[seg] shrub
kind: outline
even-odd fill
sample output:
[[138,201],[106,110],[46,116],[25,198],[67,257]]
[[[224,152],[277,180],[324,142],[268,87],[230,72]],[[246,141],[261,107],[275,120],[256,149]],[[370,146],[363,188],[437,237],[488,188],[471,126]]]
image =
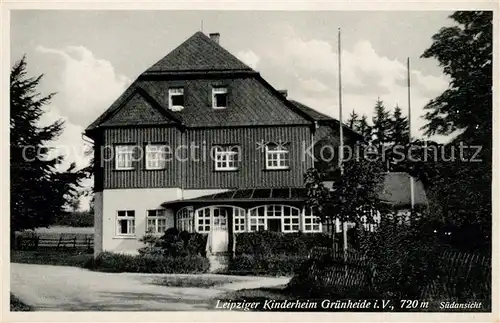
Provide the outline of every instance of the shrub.
[[284,276],[293,275],[302,265],[307,258],[303,256],[291,255],[258,255],[245,254],[236,256],[230,261],[229,265],[228,272],[232,274],[255,275],[261,275]]
[[30,306],[24,303],[15,296],[12,294],[10,294],[10,310],[11,312],[18,311],[33,311],[33,308]]
[[93,255],[79,252],[71,252],[51,250],[40,250],[36,251],[20,250],[11,250],[11,262],[16,263],[41,264],[46,265],[73,266],[80,267],[91,259]]
[[384,297],[406,298],[413,297],[418,298],[421,293],[422,287],[433,280],[437,271],[435,258],[438,253],[439,245],[433,232],[429,230],[426,221],[418,221],[409,226],[403,226],[390,222],[382,223],[376,233],[370,235],[362,242],[365,252],[372,262],[373,284],[372,288],[384,292]]
[[160,237],[151,234],[147,234],[140,240],[147,245],[139,250],[140,255],[173,257],[177,257],[194,255],[205,256],[205,251],[207,239],[207,236],[196,232],[192,233],[185,231],[180,232],[174,228],[170,228]]
[[200,256],[188,256],[180,257],[162,256],[140,255],[129,255],[104,252],[99,255],[96,259],[92,259],[83,265],[85,268],[98,271],[109,272],[126,272],[149,273],[203,273],[208,272],[210,265],[208,259]]
[[244,254],[255,255],[274,255],[278,254],[295,255],[307,255],[313,247],[331,247],[331,238],[328,234],[320,233],[286,233],[265,231],[241,233],[236,235],[236,241],[235,254],[238,255]]

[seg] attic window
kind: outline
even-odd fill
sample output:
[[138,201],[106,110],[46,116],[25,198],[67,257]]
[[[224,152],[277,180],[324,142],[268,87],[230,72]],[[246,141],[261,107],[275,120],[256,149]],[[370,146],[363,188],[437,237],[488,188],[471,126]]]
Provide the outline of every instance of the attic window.
[[227,96],[228,96],[227,92],[227,87],[214,87],[212,90],[212,105],[214,109],[222,109],[226,108],[228,104],[228,100]]
[[169,98],[169,106],[170,110],[175,111],[179,111],[183,109],[184,107],[184,89],[182,88],[171,88],[168,90]]

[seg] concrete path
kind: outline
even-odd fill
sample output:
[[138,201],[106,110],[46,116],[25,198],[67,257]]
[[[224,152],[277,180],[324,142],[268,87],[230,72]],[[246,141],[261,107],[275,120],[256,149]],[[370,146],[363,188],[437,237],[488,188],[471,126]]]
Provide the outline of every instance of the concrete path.
[[230,277],[234,282],[213,288],[169,287],[152,284],[159,278],[169,276],[181,277],[190,275],[170,275],[123,273],[106,273],[94,272],[76,267],[38,265],[11,263],[11,292],[28,305],[33,306],[36,310],[49,311],[161,311],[176,310],[180,311],[207,310],[213,309],[217,297],[228,291],[235,290],[277,286],[286,284],[291,278],[285,277],[229,276],[206,274],[197,276],[205,276]]

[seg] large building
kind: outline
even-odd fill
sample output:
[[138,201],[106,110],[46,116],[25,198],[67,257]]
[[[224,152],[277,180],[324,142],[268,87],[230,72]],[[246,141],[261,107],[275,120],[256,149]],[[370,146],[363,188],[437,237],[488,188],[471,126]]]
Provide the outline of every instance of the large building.
[[[143,246],[139,239],[148,231],[159,234],[171,227],[208,234],[208,251],[213,254],[227,251],[236,233],[261,230],[288,232],[320,232],[324,229],[314,215],[304,206],[306,199],[303,177],[307,169],[314,166],[310,146],[322,141],[338,146],[338,121],[298,102],[288,99],[286,91],[277,90],[263,79],[261,75],[234,57],[219,44],[219,34],[205,35],[199,31],[139,76],[127,90],[96,120],[86,130],[86,135],[95,142],[95,252],[108,251],[133,253]],[[358,140],[358,134],[345,127],[344,136],[346,142]]]

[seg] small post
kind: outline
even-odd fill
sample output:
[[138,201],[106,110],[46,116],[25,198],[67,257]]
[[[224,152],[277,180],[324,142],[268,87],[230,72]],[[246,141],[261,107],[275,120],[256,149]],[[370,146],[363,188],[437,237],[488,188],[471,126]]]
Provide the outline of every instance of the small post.
[[76,249],[76,239],[77,241],[76,235],[73,240],[73,249]]
[[58,242],[56,249],[57,250],[59,250],[59,248],[62,242],[62,235],[61,235]]

